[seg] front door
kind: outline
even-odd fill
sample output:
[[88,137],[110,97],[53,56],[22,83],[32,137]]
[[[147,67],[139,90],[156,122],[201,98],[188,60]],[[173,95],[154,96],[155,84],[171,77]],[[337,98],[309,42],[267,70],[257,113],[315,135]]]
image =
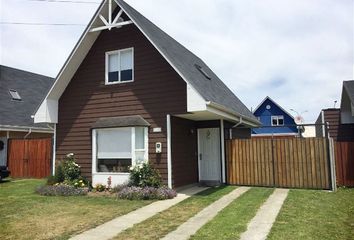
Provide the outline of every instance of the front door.
[[219,128],[204,128],[202,129],[198,129],[198,143],[199,175],[199,180],[203,182],[214,182],[221,183],[221,168],[220,145],[220,133]]

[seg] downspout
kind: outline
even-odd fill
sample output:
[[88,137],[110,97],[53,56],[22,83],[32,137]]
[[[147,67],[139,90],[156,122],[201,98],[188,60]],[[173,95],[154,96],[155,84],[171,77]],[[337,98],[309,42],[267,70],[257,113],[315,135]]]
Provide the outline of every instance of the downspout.
[[56,163],[55,165],[56,155],[56,124],[54,123],[52,128],[49,124],[47,125],[49,129],[53,130],[53,135],[52,152],[52,173],[54,176],[55,172],[55,167]]
[[220,121],[220,126],[221,130],[220,134],[221,146],[221,155],[222,179],[222,183],[226,183],[226,171],[225,154],[225,147],[224,126],[224,121],[222,118]]
[[27,134],[22,138],[26,139],[32,132],[32,129],[30,127],[29,130]]
[[172,188],[172,171],[171,148],[171,118],[170,114],[167,114],[167,161],[168,179],[168,186],[171,190]]
[[323,137],[326,137],[326,128],[325,130],[326,126],[324,118],[324,112],[322,109],[321,114],[321,119],[322,127],[321,125],[322,129],[322,133]]

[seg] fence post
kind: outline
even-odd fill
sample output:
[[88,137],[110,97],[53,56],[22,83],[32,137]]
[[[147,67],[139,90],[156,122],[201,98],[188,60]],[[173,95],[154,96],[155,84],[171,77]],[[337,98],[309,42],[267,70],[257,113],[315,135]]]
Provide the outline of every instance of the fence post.
[[272,150],[271,152],[272,156],[272,166],[273,182],[273,187],[276,187],[275,180],[275,165],[274,161],[275,163],[274,158],[274,140],[272,136],[271,140]]
[[336,191],[337,190],[336,179],[336,172],[335,163],[334,146],[334,142],[333,138],[330,138],[329,136],[328,140],[329,156],[330,167],[331,183],[331,189],[332,191]]

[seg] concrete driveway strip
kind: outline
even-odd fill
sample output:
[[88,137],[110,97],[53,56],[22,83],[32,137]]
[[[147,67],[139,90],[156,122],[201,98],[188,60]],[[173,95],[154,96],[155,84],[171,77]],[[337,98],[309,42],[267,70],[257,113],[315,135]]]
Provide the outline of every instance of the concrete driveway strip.
[[288,194],[289,189],[276,189],[273,193],[267,200],[260,208],[257,212],[256,216],[252,219],[248,225],[247,230],[241,234],[241,240],[264,240],[266,239],[277,216]]
[[176,230],[170,233],[161,239],[168,240],[176,240],[176,239],[180,240],[189,239],[191,235],[195,234],[201,227],[212,219],[223,209],[227,206],[233,201],[244,193],[249,190],[249,187],[239,187],[230,193],[205,208],[196,215],[188,220],[188,221],[179,226]]
[[114,237],[123,231],[131,227],[135,224],[139,223],[153,216],[158,213],[163,211],[180,202],[197,193],[208,188],[195,186],[190,188],[180,191],[177,196],[173,199],[158,201],[141,208],[112,220],[97,227],[82,233],[71,238],[73,240],[106,240],[110,239]]

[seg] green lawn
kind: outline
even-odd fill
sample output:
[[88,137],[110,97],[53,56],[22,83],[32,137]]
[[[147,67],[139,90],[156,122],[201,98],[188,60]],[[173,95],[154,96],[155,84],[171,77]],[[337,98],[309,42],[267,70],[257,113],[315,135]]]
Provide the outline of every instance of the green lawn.
[[191,239],[197,240],[211,239],[209,240],[220,239],[239,239],[242,232],[246,231],[248,222],[254,217],[259,207],[263,204],[273,191],[273,189],[267,188],[253,188],[248,191],[235,200],[228,206],[219,213],[216,217],[201,228]]
[[204,208],[228,193],[229,193],[236,188],[232,186],[228,186],[226,187],[217,187],[208,189],[187,199],[176,205],[144,221],[125,231],[118,235],[115,239],[120,239],[124,240],[129,239],[159,239],[175,229]]
[[354,189],[340,189],[334,193],[332,192],[305,190],[291,190],[272,229],[268,239],[275,240],[285,239],[289,240],[296,239],[309,239],[332,240],[338,239],[349,240],[354,239]]
[[41,196],[34,193],[34,189],[45,182],[42,180],[19,180],[12,182],[6,182],[0,183],[0,240],[11,239],[66,239],[72,235],[89,229],[114,218],[151,203],[151,201],[138,201],[120,200],[110,197],[90,197],[86,196],[64,197],[51,197]]

